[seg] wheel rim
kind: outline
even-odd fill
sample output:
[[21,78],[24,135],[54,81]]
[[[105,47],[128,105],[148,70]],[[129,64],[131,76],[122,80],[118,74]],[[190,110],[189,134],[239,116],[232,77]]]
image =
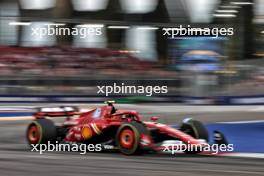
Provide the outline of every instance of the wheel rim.
[[28,139],[31,144],[35,144],[38,143],[38,142],[40,138],[40,133],[38,127],[35,125],[33,125],[29,127],[28,134]]
[[125,129],[121,132],[120,137],[120,143],[121,147],[129,149],[134,147],[133,146],[135,139],[135,135],[133,131],[134,130],[129,129]]

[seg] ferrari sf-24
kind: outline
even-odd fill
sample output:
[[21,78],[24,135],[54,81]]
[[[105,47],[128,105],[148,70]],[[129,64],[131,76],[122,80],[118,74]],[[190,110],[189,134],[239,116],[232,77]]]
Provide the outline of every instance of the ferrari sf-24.
[[[191,146],[187,148],[182,152],[194,154],[203,152],[203,146],[208,144],[208,132],[204,125],[199,121],[191,119],[185,119],[177,128],[164,124],[158,122],[158,117],[152,116],[149,121],[142,121],[138,112],[130,110],[115,109],[114,101],[107,101],[106,105],[92,109],[86,112],[82,112],[76,107],[70,107],[46,108],[48,107],[39,108],[34,114],[34,120],[27,126],[26,136],[27,140],[30,145],[38,144],[57,143],[71,143],[100,144],[113,147],[115,149],[126,155],[130,155],[148,152],[157,152],[162,151],[170,144],[174,142],[175,145],[170,145],[170,147],[178,147],[179,141],[183,144]],[[65,117],[64,121],[57,124],[53,120],[57,117]]]

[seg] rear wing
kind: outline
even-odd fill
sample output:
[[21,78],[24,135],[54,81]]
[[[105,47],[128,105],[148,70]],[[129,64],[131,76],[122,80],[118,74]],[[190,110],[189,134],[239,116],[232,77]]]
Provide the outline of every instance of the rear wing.
[[59,117],[68,116],[79,115],[80,113],[79,109],[78,107],[70,106],[63,106],[59,107],[44,107],[36,108],[36,112],[32,115],[37,118],[50,117]]

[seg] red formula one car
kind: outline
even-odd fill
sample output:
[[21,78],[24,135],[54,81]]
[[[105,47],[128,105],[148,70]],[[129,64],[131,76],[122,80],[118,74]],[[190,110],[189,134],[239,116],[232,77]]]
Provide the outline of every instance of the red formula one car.
[[[135,111],[116,109],[113,104],[113,101],[108,101],[107,105],[93,109],[87,112],[79,112],[76,108],[71,107],[49,108],[42,108],[34,114],[35,120],[29,124],[26,134],[29,144],[41,144],[50,142],[57,143],[75,143],[100,144],[108,146],[112,146],[124,154],[130,155],[146,151],[163,151],[167,146],[165,144],[175,141],[191,145],[204,145],[208,139],[208,133],[205,127],[198,121],[189,119],[184,121],[177,129],[167,125],[156,122],[157,117],[152,117],[150,121],[142,121],[140,115]],[[60,116],[64,116],[67,118],[60,124],[55,126],[53,119]],[[189,148],[183,151],[189,153],[199,153],[204,149],[201,147],[194,150]]]

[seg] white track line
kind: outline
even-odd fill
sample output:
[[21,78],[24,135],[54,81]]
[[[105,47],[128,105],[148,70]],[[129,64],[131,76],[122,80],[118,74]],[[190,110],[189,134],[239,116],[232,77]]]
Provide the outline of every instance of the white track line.
[[264,153],[228,153],[224,154],[219,154],[218,156],[234,157],[238,157],[249,158],[259,158],[263,159],[264,157]]
[[217,124],[221,123],[219,124],[243,124],[258,123],[264,123],[264,120],[252,120],[250,121],[234,121],[220,122],[216,122]]
[[31,120],[35,118],[32,116],[22,116],[20,117],[0,117],[0,121],[12,121],[27,120]]

